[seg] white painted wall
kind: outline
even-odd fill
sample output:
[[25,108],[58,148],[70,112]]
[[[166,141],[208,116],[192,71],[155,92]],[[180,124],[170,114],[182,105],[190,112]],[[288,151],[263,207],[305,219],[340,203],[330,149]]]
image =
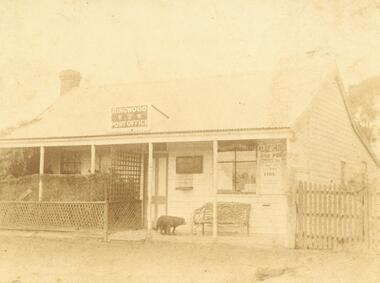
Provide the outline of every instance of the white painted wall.
[[370,182],[378,177],[379,170],[357,135],[353,129],[337,84],[334,78],[330,78],[321,84],[321,88],[318,94],[313,101],[310,109],[299,122],[295,130],[296,134],[295,138],[292,142],[290,151],[289,166],[295,170],[297,175],[298,179],[323,184],[328,184],[331,180],[338,185],[340,182],[340,161],[346,161],[346,179],[347,181],[362,171],[362,162],[365,161],[368,166],[368,174]]
[[[190,223],[193,211],[207,202],[211,202],[213,197],[212,186],[212,148],[211,143],[195,144],[176,143],[168,146],[169,155],[168,188],[168,214],[185,218],[187,223]],[[251,204],[250,227],[250,231],[251,235],[260,234],[270,237],[279,238],[284,242],[286,237],[287,227],[287,217],[288,213],[287,204],[287,197],[285,191],[285,182],[283,182],[283,191],[276,194],[267,194],[259,188],[259,194],[244,195],[240,194],[217,194],[218,201],[231,201]],[[176,189],[177,176],[176,175],[176,156],[190,156],[192,155],[203,155],[203,174],[193,174],[193,190],[189,191],[181,191]],[[189,224],[179,228],[179,231],[190,231],[191,227]]]

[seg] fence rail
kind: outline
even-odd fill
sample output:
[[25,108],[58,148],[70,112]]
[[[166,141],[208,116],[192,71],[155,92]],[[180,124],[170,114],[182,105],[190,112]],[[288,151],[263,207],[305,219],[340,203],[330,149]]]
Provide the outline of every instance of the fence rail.
[[4,228],[13,229],[40,230],[69,230],[90,229],[101,230],[104,226],[104,201],[90,202],[46,202],[0,201],[0,227]]
[[[131,201],[109,202],[100,201],[92,202],[61,202],[53,201],[49,202],[27,201],[0,201],[0,228],[11,229],[34,230],[74,231],[77,230],[109,230],[113,231],[123,229],[135,229],[142,228],[142,217],[141,215],[142,205],[140,200]],[[105,223],[106,217],[108,221]]]
[[380,192],[364,187],[358,190],[348,187],[337,186],[333,184],[327,185],[322,185],[303,182],[299,182],[297,187],[295,199],[296,203],[297,218],[296,225],[296,247],[310,249],[337,249],[341,247],[345,247],[366,244],[371,247],[377,247],[379,243],[379,231],[380,217],[379,210]]
[[124,229],[137,229],[142,228],[142,202],[138,200],[131,201],[109,202],[109,227],[111,231],[115,230]]

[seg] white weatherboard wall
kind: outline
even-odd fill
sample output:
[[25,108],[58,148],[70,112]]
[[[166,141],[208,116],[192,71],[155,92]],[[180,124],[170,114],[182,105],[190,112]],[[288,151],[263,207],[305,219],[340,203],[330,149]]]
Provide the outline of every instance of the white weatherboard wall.
[[[169,158],[168,163],[169,168],[168,173],[168,214],[186,218],[187,225],[178,228],[178,231],[189,232],[191,228],[190,224],[193,211],[203,205],[207,202],[211,202],[213,198],[212,183],[212,147],[211,143],[174,143],[168,145]],[[284,191],[285,183],[284,181],[282,191],[276,194],[266,194],[266,192],[260,190],[260,180],[258,180],[259,184],[259,194],[218,194],[217,200],[229,202],[231,201],[251,204],[250,227],[250,234],[253,236],[259,234],[278,240],[285,244],[286,240],[288,208],[287,203],[287,197]],[[178,182],[176,171],[176,156],[199,156],[203,156],[203,174],[193,174],[193,189],[188,191],[182,191],[176,189]]]
[[340,181],[340,161],[346,162],[346,181],[358,174],[362,172],[362,161],[366,162],[368,167],[368,173],[370,181],[374,179],[379,172],[373,160],[368,152],[353,129],[339,89],[337,83],[334,78],[329,78],[321,84],[321,88],[313,101],[310,109],[299,121],[295,130],[295,138],[291,145],[289,162],[289,166],[294,169],[298,180],[308,181],[323,184],[329,184],[330,180],[339,185]]

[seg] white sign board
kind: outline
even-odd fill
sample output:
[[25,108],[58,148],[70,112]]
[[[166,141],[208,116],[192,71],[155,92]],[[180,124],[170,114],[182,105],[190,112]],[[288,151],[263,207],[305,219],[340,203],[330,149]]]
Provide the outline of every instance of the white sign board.
[[141,131],[149,130],[149,109],[148,105],[137,105],[135,106],[120,106],[111,108],[111,129],[116,130]]
[[276,194],[282,192],[283,164],[285,158],[286,152],[286,144],[283,142],[265,142],[258,145],[259,154],[260,174],[261,186],[261,190],[260,188],[262,194]]

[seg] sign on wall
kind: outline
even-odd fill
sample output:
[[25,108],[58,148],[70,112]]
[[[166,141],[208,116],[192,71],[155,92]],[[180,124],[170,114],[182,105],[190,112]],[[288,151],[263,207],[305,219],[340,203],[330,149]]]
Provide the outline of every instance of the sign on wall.
[[275,161],[279,161],[285,158],[286,150],[286,146],[285,142],[264,142],[259,144],[258,148],[259,152],[259,158],[262,160]]
[[258,145],[258,151],[260,168],[261,194],[274,194],[282,192],[283,178],[283,171],[286,154],[286,143],[283,141],[266,141],[268,142],[263,142]]
[[123,129],[132,131],[135,130],[145,130],[149,128],[149,109],[148,105],[139,105],[135,106],[115,107],[111,108],[111,129]]

